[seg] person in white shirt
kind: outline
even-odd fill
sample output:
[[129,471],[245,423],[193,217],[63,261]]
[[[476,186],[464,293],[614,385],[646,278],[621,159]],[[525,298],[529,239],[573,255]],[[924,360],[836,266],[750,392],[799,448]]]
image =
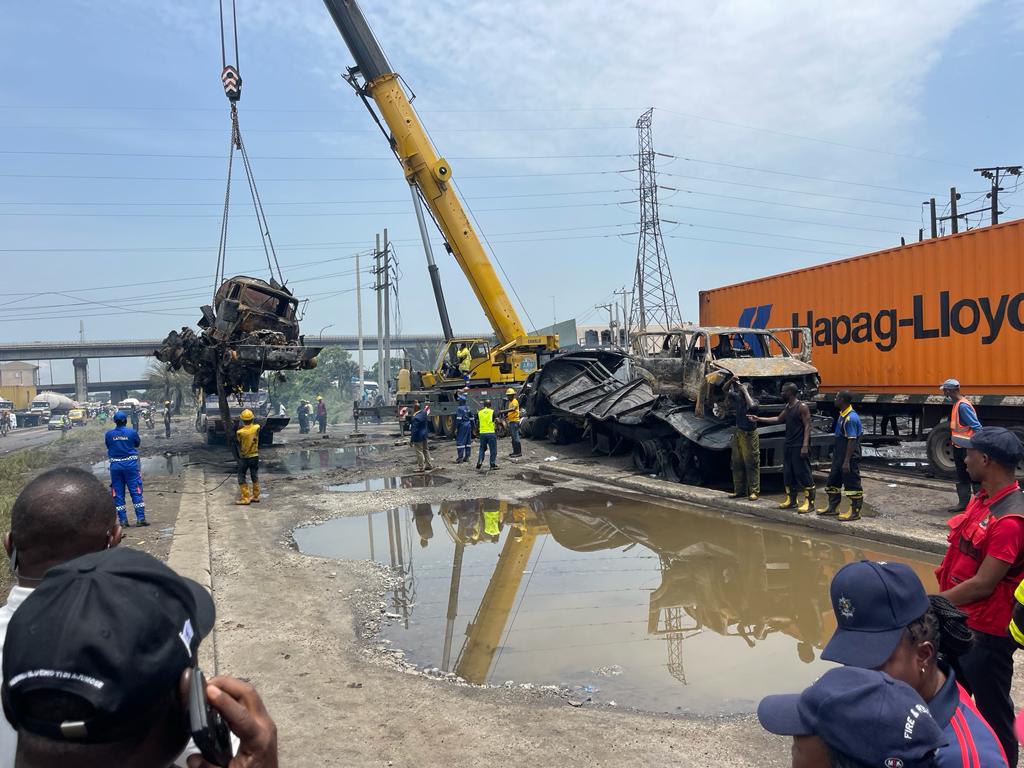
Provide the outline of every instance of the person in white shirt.
[[[10,558],[14,583],[5,605],[0,608],[0,662],[2,662],[2,649],[11,617],[41,581],[47,570],[74,558],[116,546],[122,537],[110,491],[90,472],[74,467],[58,467],[40,475],[27,484],[15,501],[11,511],[11,529],[4,538],[4,547]],[[13,768],[18,736],[6,719],[0,716],[0,768]]]

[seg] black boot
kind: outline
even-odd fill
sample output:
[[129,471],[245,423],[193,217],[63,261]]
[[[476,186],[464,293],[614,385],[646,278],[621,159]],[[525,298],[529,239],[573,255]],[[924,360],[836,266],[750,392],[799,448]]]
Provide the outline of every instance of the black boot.
[[839,521],[844,522],[856,521],[861,519],[861,512],[863,505],[863,497],[850,497],[851,507],[848,513],[841,514],[838,518]]
[[958,502],[957,506],[947,509],[948,513],[952,514],[961,512],[965,510],[972,497],[972,487],[970,483],[958,483],[956,485],[956,490],[958,497]]
[[815,510],[818,516],[838,516],[838,509],[841,503],[842,497],[842,493],[830,489],[826,489],[828,500],[828,508]]

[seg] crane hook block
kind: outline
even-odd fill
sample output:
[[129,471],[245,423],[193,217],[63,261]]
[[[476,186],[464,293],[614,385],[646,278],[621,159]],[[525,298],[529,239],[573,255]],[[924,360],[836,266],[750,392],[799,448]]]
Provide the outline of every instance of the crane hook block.
[[233,65],[227,65],[222,72],[222,82],[226,95],[231,102],[235,102],[240,101],[242,80],[238,71]]
[[437,182],[442,183],[448,182],[450,179],[452,174],[451,167],[444,158],[441,158],[436,161],[431,169],[432,175]]

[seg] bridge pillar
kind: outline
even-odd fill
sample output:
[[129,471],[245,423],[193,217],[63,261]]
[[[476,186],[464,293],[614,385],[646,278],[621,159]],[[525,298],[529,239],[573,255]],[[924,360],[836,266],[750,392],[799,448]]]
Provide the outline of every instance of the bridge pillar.
[[120,389],[111,389],[110,394],[110,402],[114,405],[128,397],[128,391],[125,387]]
[[75,399],[80,403],[88,401],[88,358],[73,358],[74,377],[75,385]]

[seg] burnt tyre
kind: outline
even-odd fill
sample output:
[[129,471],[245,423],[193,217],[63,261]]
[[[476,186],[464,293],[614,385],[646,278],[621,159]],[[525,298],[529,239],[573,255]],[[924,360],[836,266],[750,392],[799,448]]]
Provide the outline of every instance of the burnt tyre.
[[949,478],[955,478],[956,470],[953,455],[953,448],[950,441],[951,433],[948,424],[940,424],[931,430],[928,436],[926,447],[928,461],[937,476]]
[[520,423],[520,436],[524,439],[532,439],[534,436],[534,419],[525,416]]
[[658,445],[656,440],[644,440],[634,443],[632,451],[632,458],[634,466],[639,472],[646,474],[658,474],[661,470]]
[[548,440],[558,445],[564,445],[577,442],[581,439],[582,434],[578,427],[566,420],[562,419],[553,419],[548,427]]
[[715,477],[715,454],[708,450],[685,438],[680,438],[670,456],[669,464],[672,470],[672,479],[676,479],[681,483],[700,486],[709,485]]

